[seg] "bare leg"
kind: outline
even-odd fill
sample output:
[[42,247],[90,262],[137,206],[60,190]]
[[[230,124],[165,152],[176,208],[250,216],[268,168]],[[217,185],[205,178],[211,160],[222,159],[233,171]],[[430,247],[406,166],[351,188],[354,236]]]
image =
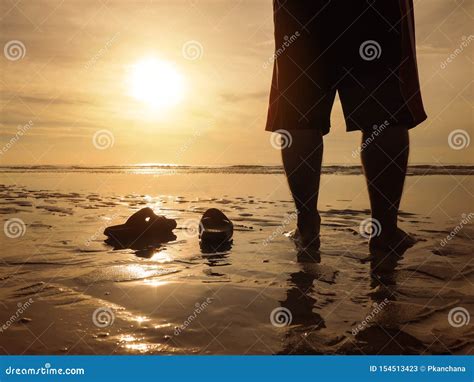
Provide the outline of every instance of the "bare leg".
[[289,185],[298,213],[298,231],[303,245],[319,245],[320,218],[317,208],[323,148],[323,140],[321,132],[316,130],[300,130],[291,132],[291,146],[282,149],[282,158],[285,171]]
[[397,226],[397,217],[405,179],[407,167],[409,151],[409,137],[408,130],[403,127],[393,127],[383,130],[378,136],[374,136],[372,132],[368,131],[363,133],[363,142],[373,139],[361,153],[363,166],[367,182],[372,214],[372,218],[377,220],[381,226],[380,236],[374,241],[382,242],[395,241],[388,246],[395,246],[399,244],[400,240],[405,240],[405,234]]

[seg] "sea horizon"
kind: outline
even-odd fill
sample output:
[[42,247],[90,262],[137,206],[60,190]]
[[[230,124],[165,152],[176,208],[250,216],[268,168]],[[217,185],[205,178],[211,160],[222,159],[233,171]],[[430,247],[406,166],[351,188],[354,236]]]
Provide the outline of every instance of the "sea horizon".
[[[143,164],[109,165],[74,165],[70,164],[54,165],[47,164],[37,165],[0,165],[0,173],[31,172],[43,173],[68,172],[121,173],[162,174],[179,173],[195,173],[262,174],[283,174],[284,172],[282,165],[270,164],[231,164],[209,165],[197,165],[166,163],[141,163]],[[422,164],[412,164],[408,166],[408,171],[407,175],[417,176],[430,175],[474,175],[474,164],[450,164],[444,165]],[[322,174],[358,175],[362,173],[362,166],[351,164],[324,164],[322,167]]]

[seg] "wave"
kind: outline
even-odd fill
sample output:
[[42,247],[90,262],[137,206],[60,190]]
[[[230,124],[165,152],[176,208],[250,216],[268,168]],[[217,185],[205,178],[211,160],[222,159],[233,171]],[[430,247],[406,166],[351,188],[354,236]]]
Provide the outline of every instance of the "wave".
[[[184,165],[164,164],[147,164],[145,165],[96,166],[77,166],[73,165],[65,166],[48,165],[18,166],[0,166],[0,173],[16,173],[20,172],[43,173],[111,173],[160,174],[197,173],[238,174],[284,174],[283,166],[271,165],[239,165],[217,166]],[[414,176],[435,175],[474,175],[474,165],[413,165],[408,167],[408,175]],[[358,175],[362,173],[362,169],[360,165],[324,165],[322,169],[322,174]]]

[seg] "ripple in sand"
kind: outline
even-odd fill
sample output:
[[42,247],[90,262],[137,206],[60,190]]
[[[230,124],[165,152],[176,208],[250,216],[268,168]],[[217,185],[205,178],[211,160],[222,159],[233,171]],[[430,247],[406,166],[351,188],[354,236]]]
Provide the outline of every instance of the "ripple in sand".
[[409,271],[417,273],[431,278],[435,278],[439,280],[448,281],[456,280],[460,279],[465,278],[470,275],[474,272],[474,267],[467,265],[463,267],[459,268],[459,267],[454,268],[449,264],[443,263],[438,264],[424,264],[417,266],[411,266],[404,268],[404,271]]
[[55,213],[66,215],[72,215],[73,213],[72,209],[70,208],[61,207],[48,205],[37,205],[36,208],[45,210],[54,214]]
[[18,208],[10,207],[3,207],[1,208],[0,209],[0,214],[10,215],[14,215],[19,213],[22,212],[28,212],[28,210]]

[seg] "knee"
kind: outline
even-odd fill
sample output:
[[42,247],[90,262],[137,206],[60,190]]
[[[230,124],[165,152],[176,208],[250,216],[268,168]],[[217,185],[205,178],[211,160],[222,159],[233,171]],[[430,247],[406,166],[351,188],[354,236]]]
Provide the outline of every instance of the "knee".
[[407,127],[398,126],[396,127],[389,127],[385,129],[381,130],[374,129],[373,131],[367,130],[363,131],[362,138],[363,142],[366,146],[370,146],[370,143],[374,142],[380,145],[391,147],[407,146],[409,141],[409,135]]

